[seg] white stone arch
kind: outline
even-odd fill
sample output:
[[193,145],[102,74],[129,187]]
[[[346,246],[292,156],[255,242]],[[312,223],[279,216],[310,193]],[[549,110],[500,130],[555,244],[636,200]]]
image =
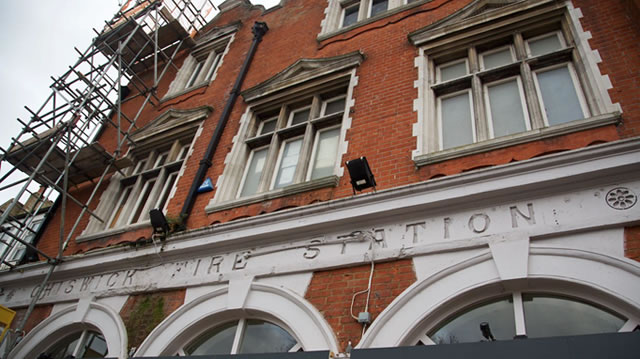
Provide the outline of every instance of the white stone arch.
[[501,269],[501,256],[494,248],[442,270],[426,279],[415,283],[392,302],[377,318],[356,348],[409,346],[421,332],[432,328],[465,305],[516,291],[537,291],[571,296],[602,304],[628,318],[631,329],[640,323],[640,264],[630,260],[582,250],[557,248],[531,247],[524,256],[514,255],[517,261],[525,261],[525,272],[520,276],[510,276]]
[[9,359],[35,358],[40,354],[65,336],[76,331],[93,330],[100,332],[104,337],[107,344],[108,352],[107,357],[125,359],[127,358],[127,334],[125,326],[117,311],[106,305],[86,300],[82,300],[76,304],[71,305],[53,314],[33,328],[16,346],[9,355]]
[[270,321],[282,327],[295,337],[305,351],[322,350],[338,351],[338,344],[329,325],[315,308],[303,298],[289,290],[268,284],[247,282],[236,284],[232,282],[231,286],[226,286],[201,296],[183,305],[158,325],[142,343],[136,353],[139,357],[151,356],[172,355],[183,346],[210,328],[227,321],[244,317]]

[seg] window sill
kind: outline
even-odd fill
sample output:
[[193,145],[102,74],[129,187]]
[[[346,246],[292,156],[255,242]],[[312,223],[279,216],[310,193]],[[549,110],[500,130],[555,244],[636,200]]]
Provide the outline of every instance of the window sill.
[[286,187],[269,191],[248,197],[235,199],[229,201],[218,203],[213,203],[204,208],[207,214],[220,211],[266,201],[291,195],[317,189],[328,187],[334,187],[338,186],[339,176],[333,175],[301,183],[290,185]]
[[124,227],[117,228],[101,231],[96,233],[86,234],[81,235],[76,238],[76,242],[79,243],[91,241],[104,238],[115,235],[144,228],[152,226],[149,220],[137,223],[128,225]]
[[177,92],[165,95],[166,96],[161,99],[160,103],[164,103],[171,100],[188,93],[204,87],[208,87],[210,83],[206,81],[199,84],[194,85],[190,87]]
[[416,167],[433,164],[456,158],[472,155],[520,144],[590,129],[613,124],[616,125],[620,123],[621,119],[621,114],[617,112],[601,115],[544,128],[511,135],[458,147],[432,153],[415,156],[413,160]]
[[[388,10],[375,16],[359,21],[349,26],[333,30],[323,34],[318,35],[317,41],[321,42],[335,36],[348,32],[352,30],[366,25],[377,21],[384,18],[398,13],[424,4],[434,0],[425,0],[423,1],[417,1],[413,3],[401,5],[397,7]],[[341,22],[341,18],[337,20]]]

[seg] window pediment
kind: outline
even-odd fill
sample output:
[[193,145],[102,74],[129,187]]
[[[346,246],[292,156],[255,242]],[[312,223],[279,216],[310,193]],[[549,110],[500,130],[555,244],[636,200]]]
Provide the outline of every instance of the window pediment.
[[350,53],[329,58],[311,59],[301,59],[269,79],[258,85],[242,92],[242,95],[246,102],[251,102],[264,96],[269,95],[292,86],[333,74],[358,65],[365,59],[364,54],[359,51],[355,51]]
[[171,139],[175,139],[185,135],[193,135],[201,120],[205,119],[214,109],[208,106],[202,106],[193,109],[183,110],[170,109],[165,112],[154,120],[133,133],[131,138],[135,146],[132,150],[134,153],[143,152],[147,152],[159,144],[164,143]]
[[422,45],[430,41],[436,40],[441,37],[449,37],[459,31],[468,32],[473,26],[486,24],[491,21],[511,15],[515,15],[519,12],[530,10],[551,3],[556,3],[556,0],[536,0],[532,1],[522,0],[476,0],[453,14],[437,22],[409,34],[409,39],[413,45]]

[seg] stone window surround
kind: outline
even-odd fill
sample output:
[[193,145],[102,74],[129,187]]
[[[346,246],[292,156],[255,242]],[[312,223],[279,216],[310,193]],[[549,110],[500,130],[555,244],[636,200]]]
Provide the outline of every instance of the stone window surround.
[[[346,132],[351,126],[350,108],[354,105],[353,88],[358,84],[355,68],[365,58],[359,51],[326,59],[300,60],[264,83],[243,92],[244,100],[250,104],[240,121],[240,128],[233,140],[233,147],[225,159],[225,169],[216,184],[216,194],[204,210],[208,213],[243,206],[321,188],[337,186],[339,179],[345,170],[339,160],[346,152],[348,143],[345,139]],[[302,181],[283,187],[245,197],[237,198],[238,186],[242,180],[250,152],[245,142],[255,125],[256,114],[266,107],[271,107],[275,104],[281,105],[291,101],[295,98],[300,99],[313,95],[331,87],[338,85],[346,87],[346,107],[342,117],[342,123],[338,141],[339,145],[334,171],[335,175],[306,181]]]
[[[157,178],[161,181],[160,175],[164,174],[165,180],[179,166],[176,177],[173,181],[173,188],[165,189],[165,183],[159,183],[158,189],[149,195],[155,199],[161,195],[160,191],[169,190],[165,205],[169,202],[176,192],[176,185],[184,173],[186,163],[193,151],[193,145],[201,131],[203,121],[212,111],[211,107],[203,106],[189,110],[169,110],[150,123],[140,129],[132,137],[137,146],[130,148],[127,154],[121,161],[137,165],[128,167],[121,173],[115,173],[111,178],[106,189],[101,196],[95,213],[103,219],[107,224],[102,223],[94,217],[90,217],[89,222],[82,234],[75,239],[78,243],[106,237],[150,226],[149,220],[144,220],[137,223],[121,224],[113,228],[106,228],[124,189],[131,183],[125,181],[135,179],[134,190],[142,190],[139,177],[150,171],[158,171],[158,169],[148,170],[140,174],[130,174],[141,160],[149,160],[149,154],[156,153],[156,156],[152,155],[152,162],[157,156],[157,149],[170,147],[170,158],[176,158],[183,149],[188,146],[186,154],[179,164],[175,161],[161,168]],[[136,203],[128,201],[123,211],[126,215]],[[169,167],[175,169],[169,171]],[[136,196],[135,192],[132,196]]]
[[[235,32],[239,26],[235,24],[219,30],[208,36],[206,36],[198,42],[192,51],[185,59],[175,78],[170,85],[168,90],[161,102],[167,101],[194,90],[208,85],[216,79],[218,72],[222,65],[225,57],[229,51],[230,46],[235,38]],[[200,61],[204,61],[203,66],[199,73],[198,78],[194,80],[192,86],[186,87],[197,65]]]
[[[388,10],[372,17],[369,16],[369,11],[371,0],[327,0],[328,4],[325,10],[325,17],[321,23],[321,31],[318,37],[319,42],[325,40],[331,37],[351,30],[403,11],[421,5],[434,0],[389,0],[388,5]],[[343,13],[345,8],[359,2],[361,3],[358,16],[358,21],[350,26],[342,27]]]
[[[417,167],[496,149],[612,124],[618,124],[621,118],[619,105],[611,103],[607,90],[612,87],[607,76],[601,76],[596,64],[601,61],[597,52],[590,49],[587,40],[591,35],[583,31],[579,23],[580,11],[572,7],[571,3],[554,0],[531,0],[508,5],[480,16],[472,16],[457,22],[447,23],[455,14],[440,22],[409,34],[409,39],[414,45],[419,47],[419,54],[415,61],[418,72],[418,80],[414,85],[418,90],[418,97],[414,102],[414,110],[418,115],[418,121],[414,126],[413,133],[417,140],[417,147],[411,155]],[[462,49],[474,44],[530,28],[554,24],[556,30],[561,30],[567,41],[567,51],[571,51],[572,61],[580,78],[581,88],[591,115],[583,119],[547,127],[534,128],[533,130],[497,138],[489,139],[464,146],[442,150],[437,149],[438,140],[434,137],[440,132],[434,130],[435,114],[433,114],[435,101],[428,78],[428,69],[434,70],[434,65],[429,55],[443,49]],[[484,2],[480,1],[471,4],[467,9],[472,5]]]

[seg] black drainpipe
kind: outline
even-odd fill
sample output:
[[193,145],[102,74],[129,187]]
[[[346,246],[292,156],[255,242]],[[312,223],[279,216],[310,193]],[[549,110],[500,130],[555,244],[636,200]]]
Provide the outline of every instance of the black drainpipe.
[[209,143],[205,154],[203,158],[199,163],[199,167],[181,211],[180,215],[183,222],[188,218],[195,202],[198,188],[204,179],[207,171],[212,165],[212,159],[232,110],[236,100],[239,95],[240,89],[258,46],[261,41],[264,34],[268,31],[268,25],[264,22],[255,22],[252,31],[254,36],[251,46],[242,66],[228,100],[221,114],[219,122]]

